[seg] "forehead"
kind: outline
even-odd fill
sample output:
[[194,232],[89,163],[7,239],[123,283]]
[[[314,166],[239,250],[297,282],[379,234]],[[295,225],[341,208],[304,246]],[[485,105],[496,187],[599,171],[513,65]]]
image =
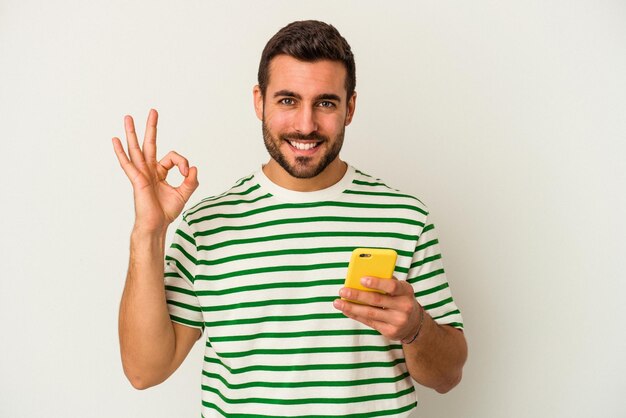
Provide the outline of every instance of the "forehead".
[[305,97],[308,95],[315,96],[326,93],[336,94],[344,99],[346,95],[345,80],[346,80],[347,72],[344,66],[340,61],[322,60],[310,62],[302,61],[287,55],[279,55],[270,60],[269,71],[269,78],[267,88],[267,93],[270,97],[273,92],[283,90],[293,91]]

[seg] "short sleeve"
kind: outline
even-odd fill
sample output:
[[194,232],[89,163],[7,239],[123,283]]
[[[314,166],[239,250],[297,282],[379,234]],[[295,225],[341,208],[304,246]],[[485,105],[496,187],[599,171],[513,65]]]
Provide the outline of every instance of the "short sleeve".
[[407,281],[413,286],[416,299],[439,325],[449,325],[461,329],[463,328],[462,316],[453,299],[443,266],[442,257],[436,231],[432,223],[426,223],[419,237],[408,274]]
[[171,246],[166,252],[164,281],[168,308],[171,320],[177,323],[203,330],[204,324],[200,303],[194,289],[194,282],[197,259],[197,249],[193,232],[187,222],[183,219],[175,233]]

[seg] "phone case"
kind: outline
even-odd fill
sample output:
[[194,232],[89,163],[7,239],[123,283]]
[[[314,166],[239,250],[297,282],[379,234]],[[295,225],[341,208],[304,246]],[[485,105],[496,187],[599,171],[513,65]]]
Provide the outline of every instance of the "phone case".
[[395,268],[397,257],[396,251],[389,249],[365,248],[357,248],[352,253],[345,282],[345,287],[368,291],[383,292],[367,288],[361,285],[360,281],[362,277],[371,276],[387,279],[391,279]]

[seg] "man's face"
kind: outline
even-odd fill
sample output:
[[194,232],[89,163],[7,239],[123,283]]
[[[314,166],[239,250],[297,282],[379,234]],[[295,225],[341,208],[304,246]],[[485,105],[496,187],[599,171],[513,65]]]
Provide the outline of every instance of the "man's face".
[[278,163],[290,176],[301,179],[310,179],[320,174],[330,165],[338,162],[338,155],[343,143],[345,128],[351,121],[354,108],[355,96],[347,100],[345,86],[346,70],[341,62],[325,60],[313,62],[304,62],[286,55],[279,55],[270,62],[270,75],[265,96],[261,95],[260,89],[256,86],[254,92],[256,113],[263,123],[263,134],[266,147],[272,159]]

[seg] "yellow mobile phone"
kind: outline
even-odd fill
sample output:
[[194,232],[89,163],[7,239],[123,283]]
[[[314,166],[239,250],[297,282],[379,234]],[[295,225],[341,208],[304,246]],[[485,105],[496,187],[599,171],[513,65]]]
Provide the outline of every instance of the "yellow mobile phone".
[[361,290],[383,293],[384,292],[367,288],[361,285],[360,281],[362,277],[371,276],[387,279],[391,279],[395,268],[397,257],[396,251],[389,249],[367,248],[357,248],[352,253],[345,282],[345,287]]

